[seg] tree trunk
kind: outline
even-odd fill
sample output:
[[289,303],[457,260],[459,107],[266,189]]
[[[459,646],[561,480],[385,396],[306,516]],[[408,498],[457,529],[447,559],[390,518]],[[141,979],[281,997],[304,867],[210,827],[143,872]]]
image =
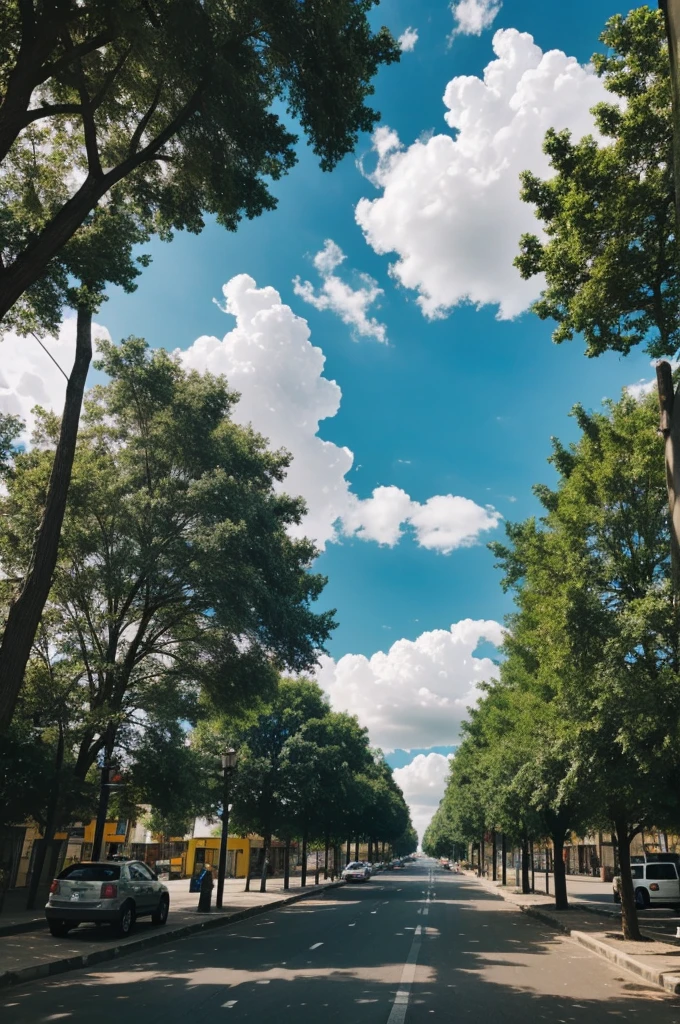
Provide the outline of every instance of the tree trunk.
[[381,857],[383,864],[385,861],[385,841],[382,841],[382,853]]
[[367,859],[369,864],[373,863],[373,840],[369,838],[368,843]]
[[502,861],[501,882],[504,887],[507,883],[507,851],[506,834],[502,833],[502,842],[501,853]]
[[357,861],[359,860],[359,840],[355,838],[355,853],[354,860]]
[[349,838],[346,842],[346,864],[350,863],[351,859],[351,841]]
[[308,855],[307,851],[308,839],[307,829],[305,828],[303,832],[302,843],[302,858],[301,881],[301,887],[305,887],[307,884],[307,861]]
[[564,860],[564,833],[560,831],[552,836],[553,850],[553,865],[555,897],[555,908],[558,910],[565,910],[569,909],[566,879],[566,868]]
[[[671,544],[671,573],[676,609],[680,598],[680,418],[680,401],[674,391],[671,365],[663,360],[656,366],[660,415],[660,430],[665,442],[665,458]],[[679,129],[674,131],[674,136],[678,135]]]
[[492,879],[494,882],[497,881],[497,839],[496,832],[495,829],[492,833]]
[[269,855],[271,843],[271,834],[266,834],[263,838],[264,853],[261,876],[260,883],[260,892],[266,892],[267,874],[269,863]]
[[479,863],[478,876],[483,877],[484,873],[485,845],[483,837],[479,844]]
[[523,838],[521,844],[521,857],[522,879],[522,893],[527,895],[530,891],[529,866],[529,848],[528,839]]
[[36,532],[28,568],[19,592],[11,603],[0,648],[0,733],[6,731],[11,722],[35,636],[49,592],[57,560],[59,543],[74,459],[79,421],[86,379],[92,356],[91,322],[92,316],[90,309],[79,307],[77,315],[76,352],[73,367],[68,381],[58,443],[55,453],[42,519]]
[[328,879],[329,861],[329,838],[327,834],[325,837],[324,858],[324,862],[323,875],[324,881]]
[[534,893],[535,891],[535,868],[534,847],[533,840],[531,840],[530,845],[530,854],[531,876],[531,892]]
[[620,868],[621,886],[620,890],[621,898],[623,938],[634,941],[643,941],[639,926],[630,861],[630,842],[627,821],[618,819],[613,823],[616,835]]
[[59,722],[59,735],[57,749],[55,757],[55,780],[46,811],[46,817],[43,837],[36,851],[36,856],[27,899],[26,909],[30,910],[34,909],[47,852],[53,842],[56,826],[60,784],[60,776],[64,755],[64,733],[63,726]]

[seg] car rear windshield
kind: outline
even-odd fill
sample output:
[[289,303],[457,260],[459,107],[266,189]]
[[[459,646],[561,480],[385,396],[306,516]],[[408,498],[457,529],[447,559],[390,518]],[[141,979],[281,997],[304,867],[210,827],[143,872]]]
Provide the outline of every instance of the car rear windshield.
[[90,882],[106,882],[120,879],[120,866],[113,864],[73,864],[63,870],[58,877],[63,880]]
[[347,865],[347,870],[351,870],[364,869],[364,865],[361,863],[355,862]]

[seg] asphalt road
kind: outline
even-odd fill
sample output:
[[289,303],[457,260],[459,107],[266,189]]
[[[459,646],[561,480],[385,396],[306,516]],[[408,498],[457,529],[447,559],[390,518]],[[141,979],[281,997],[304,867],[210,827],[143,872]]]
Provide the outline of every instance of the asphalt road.
[[0,999],[1,1024],[65,1020],[95,1024],[168,1024],[200,1020],[273,1021],[277,1024],[423,1024],[427,1021],[498,1021],[509,1024],[531,1021],[601,1023],[616,1018],[632,1021],[680,1024],[680,1001],[646,985],[522,914],[468,878],[439,871],[433,861],[420,861],[405,871],[377,876],[365,885],[348,886],[260,917],[152,949],[141,955],[5,991]]

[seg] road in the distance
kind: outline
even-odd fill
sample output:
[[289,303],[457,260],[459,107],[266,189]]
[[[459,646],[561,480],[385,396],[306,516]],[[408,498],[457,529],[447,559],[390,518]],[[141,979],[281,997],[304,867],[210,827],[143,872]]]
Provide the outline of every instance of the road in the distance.
[[432,861],[420,861],[403,872],[378,875],[365,885],[349,886],[233,926],[220,928],[105,965],[68,974],[54,980],[4,990],[0,996],[0,1018],[4,1024],[37,1024],[44,1021],[86,1021],[90,1024],[172,1024],[197,1018],[232,1022],[273,1020],[278,1024],[313,1024],[337,1021],[346,1024],[422,1024],[426,1021],[498,1020],[508,1024],[532,1021],[602,1023],[615,1017],[644,1022],[654,1017],[655,1024],[680,1024],[680,1002],[642,983],[525,916],[469,879],[438,870]]

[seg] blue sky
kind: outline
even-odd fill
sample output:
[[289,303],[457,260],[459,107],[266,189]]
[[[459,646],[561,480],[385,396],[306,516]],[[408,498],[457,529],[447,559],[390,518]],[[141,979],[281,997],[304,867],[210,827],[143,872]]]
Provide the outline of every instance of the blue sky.
[[[550,326],[525,311],[528,293],[512,280],[511,266],[518,208],[517,170],[540,159],[539,139],[553,117],[581,130],[600,87],[585,65],[607,18],[622,9],[608,0],[572,0],[564,5],[533,0],[463,0],[456,20],[446,0],[384,0],[373,18],[400,36],[409,26],[417,31],[416,46],[376,79],[375,105],[401,145],[385,136],[381,162],[370,137],[331,174],[322,174],[304,143],[294,172],[274,187],[279,208],[230,234],[211,222],[200,236],[178,235],[172,244],[151,244],[153,260],[132,297],[113,290],[98,319],[115,339],[136,333],[155,346],[186,350],[188,364],[227,371],[253,346],[292,345],[310,367],[313,353],[293,316],[304,318],[326,361],[322,374],[342,391],[339,410],[322,418],[317,432],[284,421],[297,415],[295,373],[285,349],[277,350],[288,379],[287,405],[262,413],[263,393],[244,394],[244,413],[277,444],[296,446],[300,487],[313,505],[326,480],[317,460],[349,448],[354,459],[344,478],[350,486],[340,496],[347,533],[327,541],[317,567],[330,578],[322,604],[337,609],[338,624],[321,677],[335,704],[357,713],[391,757],[421,829],[438,800],[459,723],[479,681],[494,671],[482,638],[494,639],[509,607],[485,543],[503,537],[502,519],[519,520],[538,511],[531,484],[553,479],[547,460],[551,434],[569,441],[576,433],[568,412],[576,401],[590,408],[652,372],[644,354],[586,360],[580,341],[557,348],[550,340]],[[496,56],[500,62],[493,103],[460,77],[481,76]],[[210,357],[193,344],[200,335],[222,339],[238,322],[240,333],[227,355],[222,344]],[[577,61],[567,66],[540,56],[514,30],[530,34],[541,51],[558,50]],[[252,289],[273,288],[292,312],[274,322],[271,296]],[[323,308],[323,281],[345,287],[334,308]],[[410,503],[411,521],[391,518],[386,500]],[[329,239],[346,257],[341,263],[316,259]],[[223,284],[246,274],[225,298],[239,320],[221,310]],[[360,333],[361,324],[373,319],[388,341]],[[485,12],[490,25],[475,35],[470,18]],[[248,320],[253,300],[264,313],[258,329]],[[361,306],[361,290],[382,289],[374,303]],[[517,61],[535,65],[517,82],[512,80]],[[249,386],[241,364],[233,372],[234,387]],[[465,500],[428,505],[428,499],[449,496]],[[343,321],[338,312],[356,316],[357,328]],[[455,81],[446,106],[441,100],[448,83]],[[323,384],[323,401],[333,405],[331,390]],[[339,447],[321,449],[318,437]],[[270,368],[269,397],[277,385]],[[469,517],[467,536],[459,518]]]

